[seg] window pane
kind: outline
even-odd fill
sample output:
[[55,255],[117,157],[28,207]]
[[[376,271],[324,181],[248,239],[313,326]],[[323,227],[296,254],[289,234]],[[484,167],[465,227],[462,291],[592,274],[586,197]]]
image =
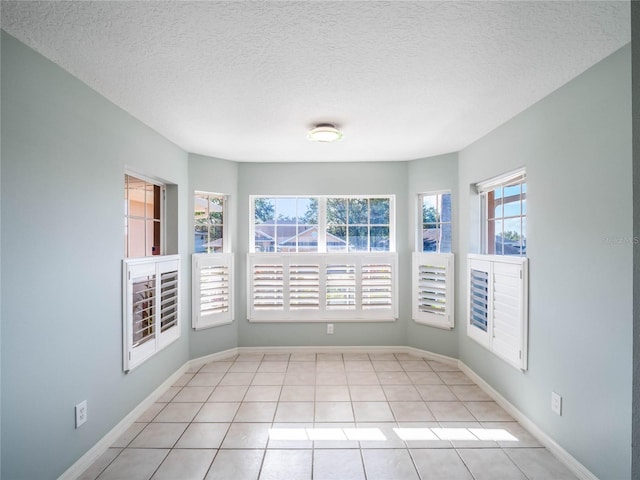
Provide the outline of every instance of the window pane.
[[281,252],[296,252],[297,229],[295,224],[278,224],[276,227],[276,251]]
[[297,220],[299,224],[318,224],[318,200],[315,198],[299,198],[297,202]]
[[129,257],[144,257],[146,252],[145,241],[145,221],[142,219],[129,218],[128,221],[129,253]]
[[284,223],[295,224],[296,220],[296,198],[278,198],[276,201],[276,205],[277,223]]
[[330,198],[327,201],[327,225],[346,225],[347,221],[347,203],[346,199]]
[[255,232],[255,252],[271,252],[275,251],[275,225],[271,224],[262,224],[260,225],[256,225]]
[[349,251],[368,251],[368,227],[360,226],[356,227],[348,227],[349,243]]
[[440,208],[440,212],[441,216],[440,221],[445,222],[451,222],[451,193],[445,193],[441,195],[440,202],[441,200]]
[[158,255],[160,251],[159,238],[157,239],[158,243],[156,244],[155,232],[156,228],[155,222],[152,220],[147,220],[146,222],[145,255],[146,256]]
[[318,231],[317,226],[307,225],[298,225],[298,234],[297,238],[298,242],[298,252],[318,252]]
[[210,223],[217,224],[224,224],[223,213],[223,203],[224,199],[220,197],[213,196],[208,198],[208,205],[209,211],[208,218]]
[[496,226],[494,220],[487,220],[487,230],[486,234],[487,242],[486,254],[496,254]]
[[495,244],[495,254],[499,255],[503,255],[503,244],[502,240],[503,224],[502,220],[496,220],[493,222],[495,225],[495,234],[494,238]]
[[521,188],[519,183],[518,183],[514,185],[505,186],[504,189],[504,197],[506,198],[520,195]]
[[504,255],[521,255],[521,221],[520,217],[515,219],[508,219],[504,220],[503,247]]
[[211,253],[219,252],[223,252],[223,226],[210,226],[209,229],[209,235],[207,243],[205,244],[206,252]]
[[389,227],[375,226],[371,227],[370,250],[373,251],[389,251],[390,247]]
[[197,224],[194,229],[194,253],[204,253],[207,251],[205,245],[208,241],[207,232],[206,227],[201,226]]
[[359,224],[368,224],[369,219],[368,204],[368,199],[349,199],[349,206],[348,221],[350,225]]
[[257,198],[254,203],[255,213],[255,224],[268,223],[273,223],[275,219],[275,199],[269,198]]
[[442,223],[441,226],[441,240],[439,252],[442,253],[451,253],[452,233],[452,223]]
[[390,216],[389,212],[390,208],[390,204],[389,199],[381,199],[375,198],[370,200],[370,224],[387,225],[390,223]]
[[327,228],[326,243],[327,241],[327,251],[331,252],[342,251],[347,251],[346,231],[346,227],[342,226],[333,226]]
[[432,223],[428,223],[424,225],[422,238],[423,250],[425,252],[436,252],[438,244],[439,238],[440,233],[438,228],[438,224]]

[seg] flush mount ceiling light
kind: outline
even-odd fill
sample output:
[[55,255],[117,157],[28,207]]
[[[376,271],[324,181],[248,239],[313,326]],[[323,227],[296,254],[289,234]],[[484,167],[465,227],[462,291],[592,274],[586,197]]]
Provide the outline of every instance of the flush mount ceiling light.
[[319,124],[308,132],[308,137],[311,141],[324,142],[332,142],[337,141],[343,138],[343,132],[334,126],[333,124],[323,123],[324,124]]

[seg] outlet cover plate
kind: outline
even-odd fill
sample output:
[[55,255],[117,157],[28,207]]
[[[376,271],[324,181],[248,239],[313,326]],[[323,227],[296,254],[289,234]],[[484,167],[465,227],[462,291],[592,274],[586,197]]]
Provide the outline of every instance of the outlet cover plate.
[[79,428],[82,425],[87,421],[87,401],[85,400],[75,406],[75,428]]
[[562,397],[558,394],[552,391],[551,396],[551,408],[554,413],[560,416],[562,415]]
[[332,324],[327,324],[327,334],[333,334],[334,332],[334,325]]

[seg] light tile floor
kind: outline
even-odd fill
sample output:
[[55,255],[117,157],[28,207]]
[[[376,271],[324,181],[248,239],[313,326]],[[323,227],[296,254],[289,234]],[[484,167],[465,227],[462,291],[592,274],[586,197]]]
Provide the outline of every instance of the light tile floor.
[[402,353],[340,354],[277,353],[273,354],[242,354],[209,363],[184,375],[116,441],[112,447],[81,476],[82,480],[148,479],[193,480],[425,480],[576,479],[574,475],[462,372],[451,366]]

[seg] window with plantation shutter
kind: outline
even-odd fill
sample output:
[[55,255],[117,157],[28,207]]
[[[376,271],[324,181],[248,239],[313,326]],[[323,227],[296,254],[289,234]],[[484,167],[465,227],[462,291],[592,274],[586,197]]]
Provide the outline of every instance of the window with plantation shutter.
[[452,329],[454,325],[454,258],[453,254],[414,253],[412,269],[413,279],[413,298],[412,307],[413,319],[418,323],[446,329]]
[[233,254],[196,254],[192,255],[193,315],[192,327],[197,330],[231,323],[233,319],[232,314],[232,301],[231,288],[233,281]]
[[248,255],[248,313],[250,321],[379,321],[397,319],[397,255],[393,253],[345,254],[291,253],[286,254],[256,253]]
[[527,370],[528,328],[528,260],[524,258],[478,255],[470,255],[468,261],[469,296],[467,333],[472,338],[515,367],[523,370]]
[[179,270],[180,262],[178,254],[169,256],[134,259],[124,259],[123,267],[124,310],[123,314],[124,348],[124,370],[129,371],[139,365],[155,353],[180,337],[179,324]]

